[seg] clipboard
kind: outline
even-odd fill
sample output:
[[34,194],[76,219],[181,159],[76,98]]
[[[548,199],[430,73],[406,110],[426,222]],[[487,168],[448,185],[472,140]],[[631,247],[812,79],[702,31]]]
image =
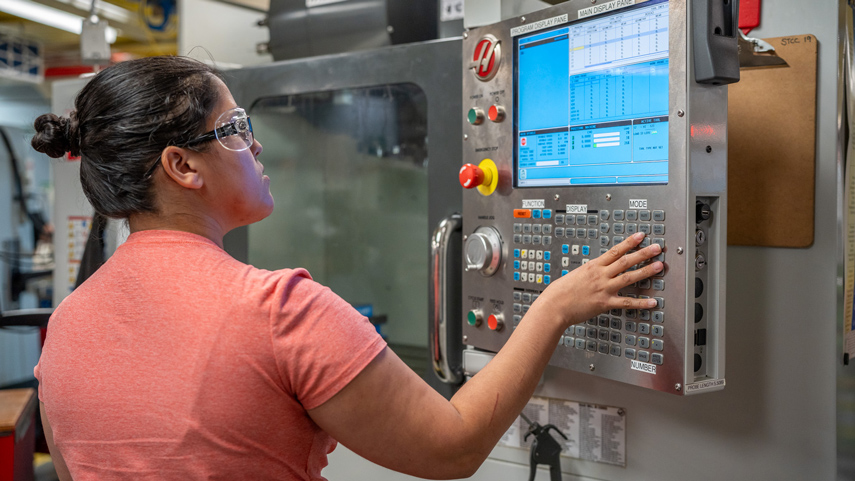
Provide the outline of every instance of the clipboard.
[[729,86],[728,113],[728,245],[803,248],[811,246],[814,240],[816,137],[816,98],[818,41],[812,34],[764,39],[788,65],[783,67],[741,69],[741,81]]

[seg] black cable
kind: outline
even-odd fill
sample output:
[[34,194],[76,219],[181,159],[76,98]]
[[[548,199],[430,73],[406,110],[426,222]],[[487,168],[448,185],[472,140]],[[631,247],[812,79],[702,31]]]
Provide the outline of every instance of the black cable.
[[8,152],[12,170],[16,193],[15,199],[19,202],[21,210],[30,220],[33,226],[34,240],[37,240],[40,236],[46,223],[41,212],[30,212],[26,200],[27,198],[24,193],[22,177],[19,169],[18,160],[5,128],[0,127],[0,136]]

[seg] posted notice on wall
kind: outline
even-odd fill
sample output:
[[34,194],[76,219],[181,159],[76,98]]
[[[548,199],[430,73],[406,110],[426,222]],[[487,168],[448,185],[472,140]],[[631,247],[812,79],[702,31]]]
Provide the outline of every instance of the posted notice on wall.
[[[536,422],[543,426],[551,424],[558,428],[567,438],[566,440],[554,433],[550,433],[563,447],[562,456],[626,467],[626,414],[623,408],[595,405],[551,398],[533,397],[529,402],[523,412],[532,422]],[[518,417],[500,441],[498,445],[515,448],[529,449],[534,436],[529,436],[528,440],[523,439],[528,431],[528,424],[522,417]]]
[[848,140],[845,165],[845,213],[844,241],[845,249],[843,330],[844,334],[844,362],[849,363],[855,362],[855,315],[853,307],[855,303],[855,51],[855,31],[853,31],[853,17],[851,13],[845,16],[847,20],[847,29],[845,45],[845,66],[844,70],[845,80],[846,110],[849,127],[850,136]]

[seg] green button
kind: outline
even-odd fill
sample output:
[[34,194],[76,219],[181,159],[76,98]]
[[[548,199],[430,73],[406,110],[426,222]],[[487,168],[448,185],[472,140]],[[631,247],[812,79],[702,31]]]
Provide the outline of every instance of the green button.
[[474,311],[469,311],[467,318],[468,322],[471,326],[476,326],[478,320],[476,315]]
[[468,113],[468,122],[473,125],[477,125],[483,122],[483,113],[479,113],[478,109],[474,108],[471,108]]

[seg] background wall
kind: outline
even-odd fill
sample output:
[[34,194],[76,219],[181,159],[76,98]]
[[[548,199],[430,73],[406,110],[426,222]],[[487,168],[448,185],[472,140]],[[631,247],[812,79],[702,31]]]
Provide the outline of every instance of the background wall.
[[265,18],[264,13],[211,0],[182,0],[179,4],[180,11],[179,16],[178,55],[186,55],[205,61],[213,60],[220,68],[235,68],[241,66],[250,66],[273,62],[270,54],[259,55],[256,51],[256,44],[269,41],[269,32],[267,28],[258,26],[257,22]]

